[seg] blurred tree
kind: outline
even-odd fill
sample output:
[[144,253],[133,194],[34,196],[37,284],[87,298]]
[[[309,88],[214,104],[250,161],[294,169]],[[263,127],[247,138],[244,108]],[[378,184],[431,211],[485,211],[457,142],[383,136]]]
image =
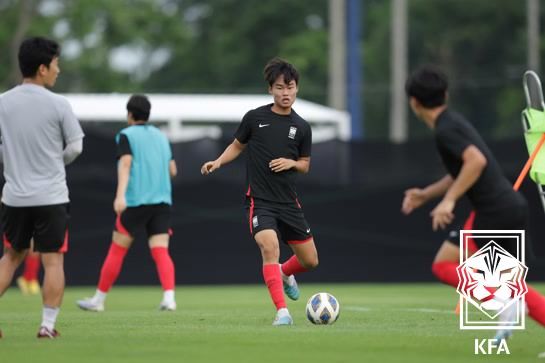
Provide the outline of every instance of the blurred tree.
[[[300,96],[321,103],[326,103],[328,38],[327,0],[279,0],[273,1],[243,0],[0,0],[0,47],[6,51],[0,53],[0,89],[6,89],[17,82],[16,50],[21,38],[31,35],[46,35],[59,40],[64,48],[61,63],[62,74],[56,90],[66,92],[131,92],[262,93],[267,91],[262,78],[263,65],[271,58],[278,55],[292,61],[301,72]],[[520,80],[526,64],[525,3],[507,0],[411,0],[409,4],[409,48],[411,69],[421,63],[436,63],[444,68],[451,78],[451,100],[454,106],[462,111],[489,137],[502,137],[520,133],[519,113],[524,104]],[[362,98],[364,104],[366,137],[370,139],[387,137],[389,111],[390,0],[365,0],[362,7],[364,83]],[[413,121],[410,127],[411,137],[429,137],[428,133],[420,123]]]

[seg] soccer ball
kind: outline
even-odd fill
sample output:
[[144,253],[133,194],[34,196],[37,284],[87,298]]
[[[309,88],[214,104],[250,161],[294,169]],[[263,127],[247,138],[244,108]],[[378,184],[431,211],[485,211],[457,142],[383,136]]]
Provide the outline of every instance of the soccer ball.
[[323,292],[317,293],[310,297],[306,306],[306,314],[309,321],[314,324],[333,324],[338,319],[340,311],[340,306],[338,300],[332,295],[328,293]]

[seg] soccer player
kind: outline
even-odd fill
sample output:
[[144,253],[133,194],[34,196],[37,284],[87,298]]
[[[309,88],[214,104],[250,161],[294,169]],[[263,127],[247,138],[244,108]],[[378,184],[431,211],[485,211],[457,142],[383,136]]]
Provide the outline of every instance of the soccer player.
[[[247,217],[250,232],[260,249],[263,261],[263,276],[273,302],[278,311],[272,325],[291,325],[293,321],[288,311],[282,288],[293,301],[299,298],[299,292],[294,275],[316,267],[318,263],[318,255],[309,225],[305,219],[302,208],[297,196],[295,185],[297,174],[309,172],[312,138],[310,125],[292,109],[298,90],[299,74],[293,65],[279,58],[274,58],[265,66],[264,77],[268,85],[269,92],[273,97],[273,103],[259,107],[246,113],[235,134],[235,139],[216,160],[204,163],[201,169],[202,175],[208,175],[236,158],[247,148],[247,190],[246,195]],[[279,239],[289,245],[295,254],[279,266]]]
[[40,268],[40,254],[32,250],[32,243],[29,251],[24,261],[24,268],[23,273],[16,281],[19,288],[24,295],[36,295],[40,294],[40,285],[38,280],[38,276]]
[[77,301],[77,305],[84,310],[100,312],[104,310],[104,304],[107,294],[119,275],[125,256],[141,226],[146,230],[150,248],[164,293],[159,309],[172,311],[176,309],[174,292],[175,284],[175,274],[174,265],[168,251],[170,230],[170,219],[172,199],[171,194],[171,180],[177,173],[176,164],[172,157],[170,145],[165,135],[156,127],[148,123],[151,105],[147,97],[143,95],[132,95],[127,104],[127,117],[129,126],[120,131],[116,137],[118,162],[118,183],[113,208],[117,216],[110,249],[101,269],[97,290],[93,297]]
[[45,272],[43,286],[43,318],[37,338],[55,338],[60,335],[55,328],[56,319],[60,309],[64,291],[65,279],[63,267],[64,254],[68,246],[69,195],[66,181],[65,166],[74,160],[82,151],[83,132],[67,100],[45,88],[53,87],[60,72],[58,62],[61,48],[55,41],[39,37],[24,40],[19,48],[18,59],[23,78],[23,83],[0,95],[0,123],[5,183],[3,188],[1,212],[4,246],[4,253],[0,261],[0,296],[9,287],[16,269],[24,259],[30,247],[31,237],[34,241],[34,250],[40,253]]
[[[424,188],[411,188],[406,191],[402,205],[402,212],[407,215],[427,202],[435,198],[443,198],[431,213],[433,230],[444,229],[453,221],[456,202],[466,194],[475,213],[465,224],[464,229],[489,230],[526,230],[528,219],[528,211],[527,202],[521,194],[513,190],[511,184],[503,174],[498,163],[481,137],[472,125],[461,115],[450,109],[447,104],[448,92],[448,80],[441,70],[431,65],[419,67],[406,81],[406,92],[409,98],[410,106],[416,116],[432,129],[437,147],[447,173],[444,177]],[[451,231],[439,250],[432,265],[432,271],[441,282],[457,287],[459,281],[456,269],[459,263],[459,227]],[[545,325],[545,298],[529,286],[526,299],[529,315],[541,325]],[[511,334],[509,330],[499,331],[497,338],[506,338]],[[473,241],[477,246],[473,252],[482,247],[483,239],[477,239]],[[515,255],[512,246],[503,245],[506,250]]]

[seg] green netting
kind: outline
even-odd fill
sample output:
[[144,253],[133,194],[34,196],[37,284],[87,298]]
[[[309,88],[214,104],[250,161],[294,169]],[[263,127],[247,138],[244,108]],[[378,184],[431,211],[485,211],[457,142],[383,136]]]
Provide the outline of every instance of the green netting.
[[[545,130],[545,112],[530,108],[523,111],[523,117],[525,117],[529,124],[529,128],[525,133],[525,141],[530,155],[533,152]],[[545,184],[545,146],[544,144],[532,164],[530,172],[530,176],[533,181],[539,184]]]

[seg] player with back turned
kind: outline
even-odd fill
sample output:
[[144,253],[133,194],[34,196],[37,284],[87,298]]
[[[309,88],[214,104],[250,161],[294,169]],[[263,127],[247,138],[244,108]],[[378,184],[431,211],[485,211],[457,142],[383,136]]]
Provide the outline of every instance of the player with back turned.
[[[406,91],[414,114],[426,124],[433,132],[437,148],[447,172],[444,177],[424,188],[413,188],[406,190],[402,205],[402,212],[407,214],[434,198],[443,198],[431,213],[433,230],[444,229],[453,221],[456,203],[463,195],[467,196],[475,213],[465,224],[463,229],[474,230],[526,230],[528,222],[528,208],[526,200],[519,192],[514,191],[510,183],[503,174],[497,161],[475,128],[461,115],[450,109],[447,104],[448,92],[448,80],[441,70],[431,65],[425,65],[413,72],[406,83]],[[441,282],[457,287],[459,281],[456,269],[459,263],[460,250],[458,243],[460,227],[451,230],[439,250],[432,265],[432,271]],[[541,325],[545,325],[545,298],[529,286],[526,298],[529,315]],[[516,255],[515,247],[506,242],[502,242],[502,247],[512,254]],[[475,251],[483,246],[484,239],[474,239],[475,246],[469,248]],[[498,332],[497,338],[506,338],[512,333],[507,329]]]

